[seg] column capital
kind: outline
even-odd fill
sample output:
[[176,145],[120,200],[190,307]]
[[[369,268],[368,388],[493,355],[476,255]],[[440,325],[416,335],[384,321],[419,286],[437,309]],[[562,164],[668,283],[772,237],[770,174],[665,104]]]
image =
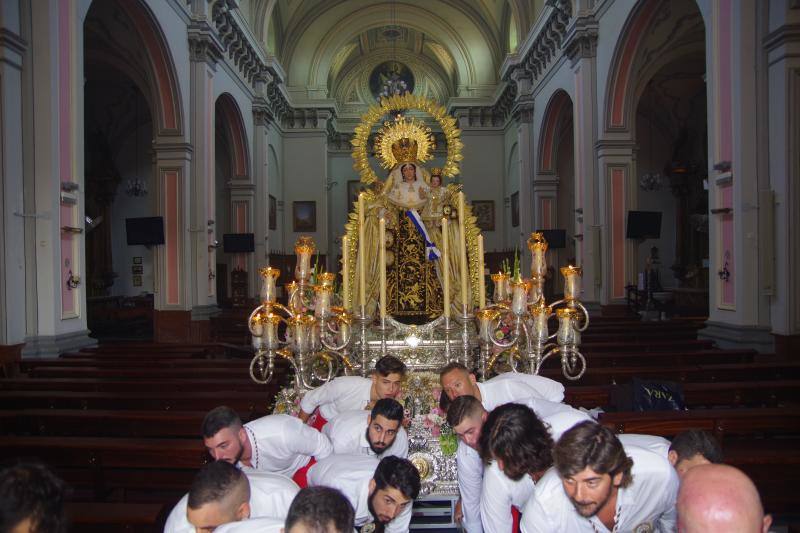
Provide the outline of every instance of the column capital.
[[207,22],[194,22],[188,28],[188,37],[190,57],[190,61],[195,62],[205,62],[214,69],[218,61],[221,60],[224,49],[216,34]]
[[267,102],[262,98],[257,98],[253,100],[252,112],[255,126],[261,126],[265,127],[270,125],[274,121],[275,117]]
[[533,124],[534,108],[534,104],[533,100],[524,99],[517,102],[514,111],[514,116],[520,123],[527,124]]
[[581,59],[596,57],[598,36],[598,24],[592,15],[586,15],[582,14],[574,18],[567,31],[563,47],[570,61],[573,66]]

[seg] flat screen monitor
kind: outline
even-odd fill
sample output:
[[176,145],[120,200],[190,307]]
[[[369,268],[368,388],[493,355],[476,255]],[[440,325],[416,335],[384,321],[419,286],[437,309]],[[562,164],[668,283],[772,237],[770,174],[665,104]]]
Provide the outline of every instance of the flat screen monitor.
[[627,239],[656,239],[660,238],[661,222],[662,216],[662,212],[642,211],[629,211],[627,221]]
[[226,253],[245,253],[254,252],[254,233],[236,233],[234,234],[223,234],[223,251]]
[[126,218],[126,236],[128,245],[156,245],[165,243],[163,217],[156,217]]
[[537,230],[537,232],[542,232],[548,244],[548,249],[561,249],[566,248],[566,229],[549,229],[547,230]]

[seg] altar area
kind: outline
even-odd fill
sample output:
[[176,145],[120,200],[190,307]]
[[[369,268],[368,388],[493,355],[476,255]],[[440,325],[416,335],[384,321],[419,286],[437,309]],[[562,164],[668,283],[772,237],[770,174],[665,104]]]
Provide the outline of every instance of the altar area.
[[[507,270],[491,274],[493,301],[486,302],[483,238],[460,185],[444,181],[459,174],[462,146],[456,120],[434,101],[408,94],[383,99],[363,116],[352,142],[354,165],[366,189],[355,202],[344,230],[340,272],[323,272],[310,264],[316,246],[309,237],[301,237],[296,244],[295,279],[287,283],[287,305],[277,303],[278,269],[267,267],[260,271],[263,281],[259,304],[247,319],[255,353],[249,369],[253,381],[266,384],[273,379],[276,358],[287,359],[294,373],[294,384],[279,392],[274,411],[296,414],[302,394],[340,375],[368,375],[378,359],[390,353],[403,361],[409,369],[401,396],[405,406],[410,459],[418,469],[423,483],[420,496],[457,494],[455,455],[457,440],[439,407],[438,369],[452,361],[461,362],[483,380],[503,371],[537,373],[547,359],[559,359],[565,379],[578,380],[586,370],[586,361],[579,349],[581,332],[589,326],[588,313],[579,300],[581,267],[569,265],[560,269],[565,279],[563,300],[547,303],[544,297],[547,243],[541,233],[533,233],[527,243],[530,251],[530,277],[523,277],[520,260]],[[447,140],[447,160],[441,168],[426,169],[435,142],[428,120],[436,122]],[[382,180],[373,170],[368,148],[387,175]]]

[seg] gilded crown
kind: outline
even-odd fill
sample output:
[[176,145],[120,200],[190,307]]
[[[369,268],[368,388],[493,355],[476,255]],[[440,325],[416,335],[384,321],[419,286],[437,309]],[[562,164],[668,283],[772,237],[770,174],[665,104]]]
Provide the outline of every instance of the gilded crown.
[[391,150],[394,157],[398,163],[415,162],[417,161],[418,144],[415,140],[407,138],[402,138],[391,145]]
[[438,167],[432,167],[430,171],[432,177],[435,176],[439,176],[441,179],[442,175],[442,168]]
[[431,153],[435,145],[431,130],[424,123],[413,118],[409,119],[401,115],[390,121],[386,121],[375,137],[374,144],[375,154],[378,158],[383,168],[392,169],[399,164],[408,162],[423,163],[431,158]]

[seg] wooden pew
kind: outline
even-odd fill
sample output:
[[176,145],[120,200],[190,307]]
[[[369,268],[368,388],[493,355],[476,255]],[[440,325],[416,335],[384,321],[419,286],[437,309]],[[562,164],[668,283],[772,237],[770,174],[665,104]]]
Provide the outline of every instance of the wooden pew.
[[[589,385],[616,384],[629,382],[634,376],[649,379],[659,379],[684,382],[715,381],[728,381],[794,379],[800,378],[800,362],[794,361],[785,362],[770,362],[741,364],[697,365],[602,368],[589,367],[580,380],[580,384]],[[556,368],[545,368],[539,373],[543,376],[560,381],[565,381],[560,366]]]
[[[683,383],[683,390],[687,408],[696,408],[720,406],[767,406],[774,407],[788,405],[800,405],[800,380],[753,381],[748,381],[707,383],[709,382]],[[615,389],[615,385],[588,386],[577,385],[565,387],[565,402],[576,407],[592,408],[597,407],[614,408],[613,396]]]
[[142,410],[146,409],[165,411],[174,410],[178,411],[209,410],[219,405],[227,405],[238,412],[246,414],[246,418],[250,419],[268,414],[271,402],[277,389],[275,388],[270,393],[264,392],[260,401],[253,393],[221,392],[197,392],[189,394],[182,392],[93,392],[49,391],[0,391],[0,409],[74,409],[91,410],[95,409],[118,410]]
[[156,380],[139,379],[128,381],[112,381],[102,378],[16,378],[0,380],[0,390],[13,391],[46,391],[141,392],[183,392],[190,393],[218,391],[248,392],[255,398],[262,398],[266,395],[274,394],[279,386],[287,382],[286,376],[278,375],[267,385],[263,385],[253,382],[246,372],[238,379],[202,379],[184,378]]
[[93,502],[68,502],[65,506],[66,514],[72,527],[71,531],[83,533],[106,533],[118,531],[137,533],[150,533],[161,530],[166,516],[171,509],[164,504],[156,503],[128,503],[91,501]]

